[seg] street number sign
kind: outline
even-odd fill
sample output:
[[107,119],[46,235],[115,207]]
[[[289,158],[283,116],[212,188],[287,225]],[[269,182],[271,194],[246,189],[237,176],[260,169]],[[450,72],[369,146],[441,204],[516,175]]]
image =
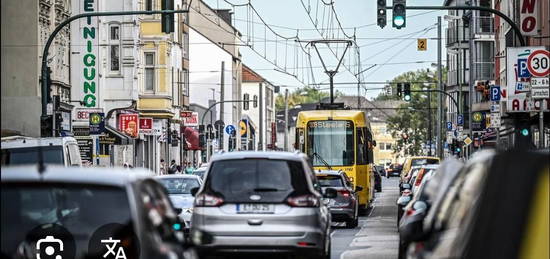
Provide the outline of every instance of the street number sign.
[[462,114],[459,114],[457,117],[457,124],[459,125],[463,125],[464,121],[464,118]]
[[550,73],[550,52],[546,50],[540,49],[541,50],[536,50],[532,52],[529,56],[527,60],[527,67],[530,73],[533,77],[544,77],[549,75]]
[[501,94],[500,93],[500,86],[495,85],[490,87],[490,97],[491,101],[500,101]]
[[418,51],[426,51],[427,49],[427,39],[425,38],[419,38],[417,41],[417,45]]
[[451,131],[452,129],[452,122],[447,122],[446,125],[448,131]]

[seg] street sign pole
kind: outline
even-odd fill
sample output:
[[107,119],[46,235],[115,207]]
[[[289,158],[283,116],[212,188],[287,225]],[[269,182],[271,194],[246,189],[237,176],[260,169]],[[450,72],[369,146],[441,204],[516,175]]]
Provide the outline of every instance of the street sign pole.
[[[438,157],[442,160],[444,155],[442,143],[443,142],[442,135],[442,125],[444,120],[443,115],[443,97],[440,93],[438,96],[438,110],[437,133],[437,142],[436,144]],[[440,91],[444,91],[443,87],[442,76],[442,58],[441,35],[441,16],[438,16],[437,22],[438,26],[437,56],[438,60],[438,88]]]

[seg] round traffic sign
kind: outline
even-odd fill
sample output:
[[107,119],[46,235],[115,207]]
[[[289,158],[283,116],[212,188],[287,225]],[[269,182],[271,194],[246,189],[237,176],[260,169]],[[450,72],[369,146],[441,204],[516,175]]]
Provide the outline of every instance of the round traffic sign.
[[532,76],[537,77],[542,77],[546,76],[550,74],[550,52],[546,50],[536,50],[532,52],[529,56],[527,61],[527,65],[528,69]]
[[247,132],[247,124],[243,121],[242,120],[239,122],[240,130],[240,134],[241,136],[245,136]]
[[225,132],[229,135],[233,135],[235,132],[235,127],[232,125],[227,125],[225,128]]

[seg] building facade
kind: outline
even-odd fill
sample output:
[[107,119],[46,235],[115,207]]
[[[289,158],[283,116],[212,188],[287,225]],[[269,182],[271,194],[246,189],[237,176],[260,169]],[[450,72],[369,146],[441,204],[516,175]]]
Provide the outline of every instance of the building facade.
[[[40,77],[43,48],[49,36],[56,26],[71,15],[71,0],[40,0],[38,1],[1,1],[1,8],[2,18],[1,25],[2,29],[1,58],[2,80],[1,78],[2,126],[3,134],[17,134],[34,137],[39,137],[41,133],[40,121],[41,109],[41,94]],[[51,70],[51,77],[52,83],[51,94],[60,100],[59,111],[63,120],[60,125],[64,131],[71,131],[71,116],[70,112],[72,108],[70,66],[69,57],[70,27],[67,26],[58,33],[49,50],[48,65]]]

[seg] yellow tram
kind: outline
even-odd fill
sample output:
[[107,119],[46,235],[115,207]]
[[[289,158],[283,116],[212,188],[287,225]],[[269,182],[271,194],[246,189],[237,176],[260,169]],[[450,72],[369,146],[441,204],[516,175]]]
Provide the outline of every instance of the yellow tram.
[[296,148],[310,157],[315,170],[331,169],[344,171],[352,181],[354,187],[360,186],[364,189],[358,193],[360,207],[364,208],[368,207],[370,202],[374,197],[374,180],[372,174],[374,141],[369,122],[365,112],[356,110],[345,110],[321,110],[303,111],[298,114],[296,126]]

